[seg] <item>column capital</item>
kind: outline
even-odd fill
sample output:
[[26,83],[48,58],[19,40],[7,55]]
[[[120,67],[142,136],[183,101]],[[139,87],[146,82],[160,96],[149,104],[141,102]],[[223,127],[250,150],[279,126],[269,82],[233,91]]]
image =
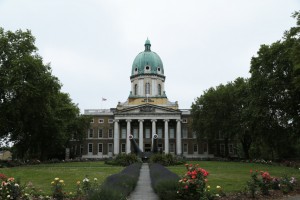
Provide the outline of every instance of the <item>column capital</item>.
[[152,119],[151,122],[157,122],[157,120],[156,119]]
[[164,119],[164,122],[169,122],[171,120],[168,119]]
[[182,120],[180,119],[176,119],[177,122],[182,122]]
[[126,121],[127,123],[133,121],[131,119],[127,119]]
[[138,119],[139,122],[144,122],[144,120],[142,119]]
[[115,122],[119,122],[119,120],[117,119],[112,120]]

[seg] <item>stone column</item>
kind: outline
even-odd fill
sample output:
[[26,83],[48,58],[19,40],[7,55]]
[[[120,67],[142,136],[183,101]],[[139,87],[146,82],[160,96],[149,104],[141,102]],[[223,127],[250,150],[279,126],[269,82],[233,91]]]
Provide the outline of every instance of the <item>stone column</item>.
[[156,134],[156,121],[158,120],[151,120],[152,124],[152,137],[150,138],[153,138],[153,135]]
[[176,136],[176,153],[177,155],[181,155],[182,154],[181,141],[181,120],[177,120]]
[[166,154],[169,153],[169,137],[168,133],[169,135],[168,130],[168,124],[169,120],[164,120],[165,122],[165,129],[164,133],[165,141],[165,146],[164,144],[165,148],[165,152]]
[[129,138],[130,133],[131,135],[131,120],[126,120],[127,124],[127,128],[126,143],[126,154],[130,153],[131,151],[131,144]]
[[144,120],[139,120],[139,147],[142,152],[143,150],[143,124]]
[[119,141],[120,141],[119,138],[119,120],[114,120],[114,155],[120,154],[119,153],[119,144],[120,146]]

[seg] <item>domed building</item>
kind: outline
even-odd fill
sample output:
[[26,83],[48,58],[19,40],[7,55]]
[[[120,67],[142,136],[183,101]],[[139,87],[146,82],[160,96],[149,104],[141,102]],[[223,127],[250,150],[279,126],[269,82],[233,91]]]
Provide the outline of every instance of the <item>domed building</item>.
[[151,50],[151,42],[147,39],[144,45],[145,49],[136,56],[131,67],[130,78],[130,92],[127,100],[123,103],[119,102],[116,108],[106,109],[89,109],[84,111],[84,115],[91,116],[92,120],[84,142],[78,147],[75,145],[71,147],[71,153],[84,158],[104,158],[113,156],[122,153],[131,153],[135,148],[131,145],[130,138],[133,138],[141,151],[146,152],[151,151],[153,143],[153,136],[157,137],[157,145],[160,152],[169,153],[193,158],[214,157],[211,149],[207,141],[198,141],[191,127],[192,118],[189,109],[179,109],[177,101],[173,102],[168,100],[165,85],[166,77],[164,73],[164,66],[162,60],[159,55]]

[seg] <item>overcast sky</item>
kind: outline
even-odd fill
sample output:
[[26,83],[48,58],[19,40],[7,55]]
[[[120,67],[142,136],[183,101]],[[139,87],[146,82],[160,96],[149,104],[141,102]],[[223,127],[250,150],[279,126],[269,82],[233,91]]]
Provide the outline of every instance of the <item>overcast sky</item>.
[[[149,1],[141,0],[0,0],[0,26],[6,30],[30,29],[35,37],[39,53],[43,58],[45,63],[51,63],[53,75],[58,77],[63,86],[63,92],[69,93],[74,103],[78,104],[80,110],[116,107],[117,103],[126,101],[130,91],[130,79],[132,63],[136,55],[144,49],[144,43],[148,36],[152,45],[151,49],[159,55],[163,62],[166,79],[165,86],[167,96],[170,101],[178,101],[180,108],[190,108],[193,101],[207,89],[234,80],[238,77],[250,77],[249,70],[251,57],[255,55],[261,44],[270,44],[278,40],[283,36],[283,32],[296,24],[291,14],[300,8],[300,0],[209,0],[205,1],[197,0],[178,1],[174,0],[153,0]],[[102,97],[108,100],[102,103]]]

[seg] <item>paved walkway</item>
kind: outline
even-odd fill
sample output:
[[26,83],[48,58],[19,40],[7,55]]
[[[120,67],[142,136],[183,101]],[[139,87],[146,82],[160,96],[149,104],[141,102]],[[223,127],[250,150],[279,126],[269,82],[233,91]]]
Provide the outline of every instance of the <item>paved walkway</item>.
[[141,167],[139,179],[136,187],[132,194],[129,196],[129,200],[159,200],[159,198],[153,190],[151,186],[150,172],[149,168],[148,163],[143,163],[142,167]]

